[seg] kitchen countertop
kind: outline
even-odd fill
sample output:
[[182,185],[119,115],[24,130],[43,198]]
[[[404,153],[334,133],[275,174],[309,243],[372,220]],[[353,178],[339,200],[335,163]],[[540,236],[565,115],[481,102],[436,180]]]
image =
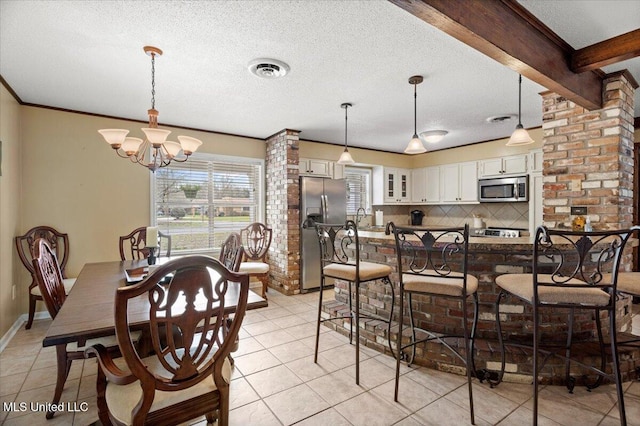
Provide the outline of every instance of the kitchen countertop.
[[[527,245],[531,246],[533,243],[533,238],[529,236],[525,236],[516,238],[486,237],[472,237],[469,238],[469,244],[480,245]],[[358,233],[359,238],[373,239],[389,241],[394,241],[394,235],[385,235],[384,228],[379,231],[359,230]]]

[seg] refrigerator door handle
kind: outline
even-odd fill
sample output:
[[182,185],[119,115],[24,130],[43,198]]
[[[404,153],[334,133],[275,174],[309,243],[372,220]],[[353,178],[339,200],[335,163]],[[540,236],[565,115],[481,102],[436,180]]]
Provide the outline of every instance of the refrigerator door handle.
[[327,200],[326,195],[321,195],[321,201],[322,217],[322,221],[325,222],[326,222],[327,218]]

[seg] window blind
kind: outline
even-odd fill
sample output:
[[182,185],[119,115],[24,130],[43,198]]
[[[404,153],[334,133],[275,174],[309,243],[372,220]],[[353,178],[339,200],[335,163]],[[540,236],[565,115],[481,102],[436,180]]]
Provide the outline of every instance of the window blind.
[[350,167],[346,166],[344,175],[348,191],[347,192],[347,214],[355,214],[359,208],[363,208],[367,211],[371,212],[371,170],[364,168]]
[[160,230],[172,236],[172,252],[176,253],[217,251],[228,235],[232,232],[238,232],[252,222],[263,221],[262,210],[264,191],[262,183],[263,167],[261,162],[243,159],[219,161],[210,157],[193,155],[186,163],[173,163],[155,172],[153,187],[154,193],[155,221]]

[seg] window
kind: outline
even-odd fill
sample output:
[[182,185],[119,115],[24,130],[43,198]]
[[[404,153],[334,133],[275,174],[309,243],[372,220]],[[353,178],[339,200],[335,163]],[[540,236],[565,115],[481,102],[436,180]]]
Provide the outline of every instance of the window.
[[356,214],[359,208],[364,208],[366,212],[371,212],[371,169],[346,166],[344,174],[347,187],[347,214],[354,215]]
[[196,153],[186,162],[182,163],[173,162],[168,166],[157,170],[152,178],[152,197],[153,211],[155,215],[152,219],[162,232],[172,235],[172,253],[216,252],[231,232],[237,232],[251,223],[258,221],[263,222],[264,201],[263,164],[262,160],[216,156]]

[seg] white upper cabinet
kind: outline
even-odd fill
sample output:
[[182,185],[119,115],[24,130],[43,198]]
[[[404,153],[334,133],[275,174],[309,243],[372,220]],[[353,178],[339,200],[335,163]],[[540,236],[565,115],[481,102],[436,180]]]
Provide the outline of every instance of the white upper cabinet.
[[453,204],[460,203],[478,203],[477,180],[478,173],[477,169],[478,165],[475,161],[473,162],[457,163],[440,166],[440,202]]
[[411,202],[411,172],[407,169],[380,167],[374,167],[373,174],[373,204],[405,204]]
[[518,155],[506,157],[483,160],[479,161],[479,173],[481,178],[497,177],[501,176],[518,175],[522,175],[527,173],[527,161],[528,155],[524,154],[522,155]]
[[411,170],[411,185],[412,203],[426,203],[426,168],[420,168]]
[[436,166],[417,169],[413,169],[411,172],[411,188],[412,202],[419,204],[436,204],[440,202],[440,186],[439,182],[440,176],[440,168]]
[[332,177],[332,171],[331,162],[326,160],[311,159],[299,158],[299,175],[304,176]]
[[332,163],[333,169],[333,178],[336,179],[343,179],[345,176],[345,166],[344,164]]
[[534,173],[538,172],[542,172],[543,168],[543,153],[542,149],[537,149],[535,150],[531,150],[529,154],[529,162],[530,168],[529,172]]

